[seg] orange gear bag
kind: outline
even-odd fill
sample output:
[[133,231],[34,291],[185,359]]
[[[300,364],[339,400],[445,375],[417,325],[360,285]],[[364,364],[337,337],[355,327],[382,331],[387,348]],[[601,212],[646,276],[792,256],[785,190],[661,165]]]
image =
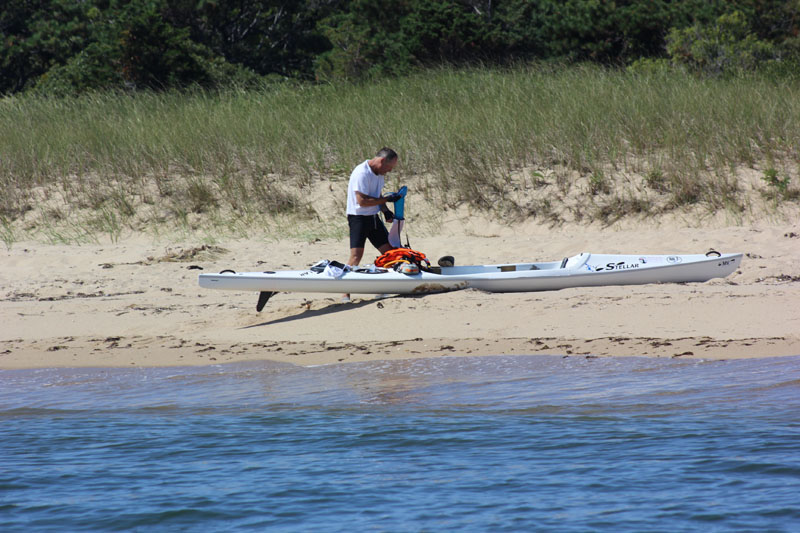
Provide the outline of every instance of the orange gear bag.
[[430,264],[424,253],[408,248],[396,248],[386,252],[375,259],[374,263],[376,267],[385,268],[401,262],[412,263],[422,267],[424,262],[428,267]]

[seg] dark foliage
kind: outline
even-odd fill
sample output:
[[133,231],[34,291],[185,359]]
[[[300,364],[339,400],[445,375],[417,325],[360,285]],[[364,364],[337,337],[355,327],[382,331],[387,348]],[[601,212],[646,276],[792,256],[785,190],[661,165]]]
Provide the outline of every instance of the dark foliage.
[[[727,41],[725,52],[745,50],[748,62],[735,58],[713,64],[755,68],[766,59],[780,61],[781,69],[798,64],[800,52],[800,3],[790,0],[267,0],[5,0],[0,8],[0,95],[30,90],[59,94],[101,89],[180,88],[196,85],[211,87],[262,82],[266,79],[355,79],[404,74],[416,68],[444,64],[506,64],[518,61],[557,59],[624,65],[642,59],[662,59],[707,72],[709,60],[697,54],[715,50],[713,43],[703,42],[720,35],[749,41],[743,47]],[[732,32],[730,20],[737,22]]]

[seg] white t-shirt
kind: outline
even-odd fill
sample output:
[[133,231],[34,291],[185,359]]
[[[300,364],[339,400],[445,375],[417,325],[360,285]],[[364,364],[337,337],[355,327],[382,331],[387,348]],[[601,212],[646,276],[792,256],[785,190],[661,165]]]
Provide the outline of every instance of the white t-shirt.
[[356,191],[371,197],[381,197],[382,191],[384,184],[384,177],[374,173],[366,160],[355,168],[351,174],[348,187],[347,204],[346,215],[373,215],[380,212],[380,205],[363,207],[358,204],[356,196]]

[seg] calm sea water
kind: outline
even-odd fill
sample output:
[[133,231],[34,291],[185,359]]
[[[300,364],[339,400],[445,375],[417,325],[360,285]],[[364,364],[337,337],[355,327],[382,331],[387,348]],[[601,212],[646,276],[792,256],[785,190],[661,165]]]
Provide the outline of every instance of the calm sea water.
[[800,357],[720,362],[624,358],[599,359],[513,356],[359,363],[307,368],[271,363],[222,365],[202,368],[29,370],[0,372],[0,531],[160,530],[201,531],[252,530],[297,531],[800,531]]

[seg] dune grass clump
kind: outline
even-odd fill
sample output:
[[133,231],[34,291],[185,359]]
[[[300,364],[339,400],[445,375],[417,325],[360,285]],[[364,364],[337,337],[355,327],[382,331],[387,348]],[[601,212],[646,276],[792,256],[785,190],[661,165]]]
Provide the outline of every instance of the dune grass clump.
[[584,220],[612,220],[633,214],[650,214],[697,205],[715,209],[742,209],[742,185],[735,180],[735,169],[771,162],[782,171],[763,181],[777,201],[794,201],[792,184],[800,162],[800,85],[749,77],[704,80],[678,71],[639,74],[588,66],[559,67],[535,65],[513,69],[443,69],[362,85],[272,85],[252,90],[200,91],[153,93],[102,93],[70,98],[17,96],[0,100],[0,221],[5,235],[15,235],[36,216],[56,209],[65,221],[91,210],[96,225],[148,227],[223,215],[225,219],[309,213],[308,191],[322,180],[344,180],[353,166],[384,145],[395,147],[403,158],[396,179],[414,182],[414,190],[442,206],[470,205],[512,220],[532,216],[559,220],[569,195]]

